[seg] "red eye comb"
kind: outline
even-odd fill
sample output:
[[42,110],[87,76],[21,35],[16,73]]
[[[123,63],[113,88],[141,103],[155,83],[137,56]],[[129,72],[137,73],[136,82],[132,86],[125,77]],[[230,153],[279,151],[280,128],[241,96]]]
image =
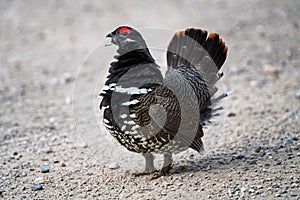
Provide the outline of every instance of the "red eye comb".
[[119,30],[119,34],[121,34],[125,32],[129,34],[131,33],[129,32],[131,32],[129,28],[125,27],[123,27]]

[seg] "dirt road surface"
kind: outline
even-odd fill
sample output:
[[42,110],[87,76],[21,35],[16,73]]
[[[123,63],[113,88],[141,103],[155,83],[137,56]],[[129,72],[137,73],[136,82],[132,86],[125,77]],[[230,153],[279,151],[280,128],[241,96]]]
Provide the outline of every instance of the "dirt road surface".
[[[300,60],[299,1],[228,1],[134,1],[17,1],[11,0],[0,2],[0,52],[0,194],[0,198],[5,199],[300,199]],[[131,173],[143,170],[144,162],[141,156],[129,152],[113,141],[101,124],[101,115],[96,108],[100,100],[96,98],[105,76],[105,70],[113,58],[115,47],[104,47],[108,42],[104,36],[120,25],[129,25],[139,29],[145,38],[159,62],[163,62],[158,46],[166,47],[168,40],[175,31],[191,27],[196,27],[219,33],[225,41],[229,49],[228,58],[224,66],[225,75],[220,84],[222,90],[233,89],[233,94],[222,102],[226,108],[222,116],[218,117],[215,125],[205,129],[205,153],[200,155],[191,150],[176,155],[171,175],[150,181],[148,176],[134,177]],[[155,165],[160,168],[162,159],[158,154]],[[160,38],[157,34],[167,37]]]

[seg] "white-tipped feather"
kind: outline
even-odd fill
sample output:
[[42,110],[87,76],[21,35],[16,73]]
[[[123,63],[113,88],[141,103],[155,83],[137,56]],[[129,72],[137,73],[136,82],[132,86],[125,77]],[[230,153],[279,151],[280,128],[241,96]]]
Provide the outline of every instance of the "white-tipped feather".
[[126,106],[130,105],[134,105],[140,102],[137,100],[131,100],[133,101],[129,101],[121,104]]

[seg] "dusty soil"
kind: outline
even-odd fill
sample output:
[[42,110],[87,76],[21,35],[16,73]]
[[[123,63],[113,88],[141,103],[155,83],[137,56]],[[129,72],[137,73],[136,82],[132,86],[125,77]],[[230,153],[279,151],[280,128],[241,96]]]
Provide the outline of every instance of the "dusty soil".
[[[93,2],[73,1],[4,1],[0,2],[0,51],[0,86],[0,198],[7,199],[177,199],[300,199],[300,119],[300,60],[299,1],[252,1],[247,3],[236,1],[196,1],[150,2],[113,0]],[[96,97],[103,81],[104,71],[113,57],[114,47],[104,48],[106,34],[120,25],[124,24],[139,28],[154,52],[157,45],[166,46],[167,42],[158,37],[151,38],[156,30],[164,35],[189,27],[198,27],[217,32],[223,37],[229,48],[228,58],[224,66],[225,76],[220,84],[224,90],[231,89],[235,92],[223,102],[226,109],[215,125],[205,129],[205,154],[199,155],[191,149],[175,156],[174,168],[171,175],[150,181],[148,177],[134,177],[131,173],[143,170],[143,160],[141,156],[129,152],[113,141],[100,123],[101,116],[97,109],[99,101]],[[161,166],[161,157],[157,156],[157,167]],[[159,27],[156,29],[141,29],[146,27]]]

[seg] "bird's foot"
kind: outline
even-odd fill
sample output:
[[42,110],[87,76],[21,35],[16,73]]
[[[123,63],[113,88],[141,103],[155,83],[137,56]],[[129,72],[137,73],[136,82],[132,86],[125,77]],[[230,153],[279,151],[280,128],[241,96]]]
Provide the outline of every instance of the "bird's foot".
[[159,172],[156,170],[152,170],[150,171],[138,172],[131,174],[135,177],[143,176],[147,175],[150,175],[154,173],[155,173]]
[[168,165],[164,167],[159,171],[154,172],[153,175],[150,180],[153,180],[159,178],[163,176],[165,176],[169,175],[170,170],[172,169],[172,165]]

